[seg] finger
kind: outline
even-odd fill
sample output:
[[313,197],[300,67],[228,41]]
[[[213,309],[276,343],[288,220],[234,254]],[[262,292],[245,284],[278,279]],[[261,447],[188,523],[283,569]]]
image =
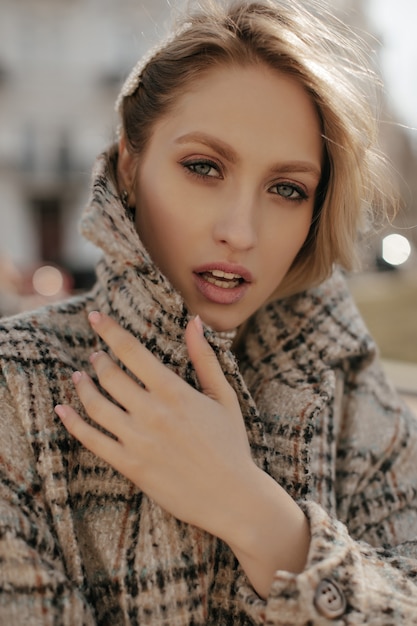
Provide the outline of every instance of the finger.
[[198,316],[190,321],[187,327],[185,335],[188,351],[204,394],[222,403],[230,402],[235,396],[234,392],[227,381],[221,368],[216,355],[204,336],[202,324]]
[[137,409],[139,404],[146,402],[146,398],[147,392],[140,384],[136,382],[113,361],[104,351],[99,351],[91,355],[90,360],[98,377],[101,387],[107,391],[117,403],[128,410],[133,407]]
[[67,431],[93,453],[102,458],[111,464],[118,470],[120,466],[123,459],[123,446],[117,441],[111,438],[85,422],[73,408],[69,406],[59,405],[55,407],[55,412],[60,418]]
[[98,390],[89,376],[85,373],[75,372],[72,378],[79,398],[90,418],[109,432],[119,438],[122,438],[126,423],[126,413],[112,402],[103,396]]
[[150,353],[148,349],[144,346],[128,332],[107,315],[94,311],[89,314],[89,320],[93,328],[107,344],[115,355],[137,378],[143,382],[147,389],[151,390],[156,388],[160,388],[166,378],[174,376],[157,358]]

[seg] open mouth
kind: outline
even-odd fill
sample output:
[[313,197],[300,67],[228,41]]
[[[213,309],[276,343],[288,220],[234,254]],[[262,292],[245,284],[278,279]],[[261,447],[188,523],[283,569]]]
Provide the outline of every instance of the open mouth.
[[211,263],[199,266],[193,272],[195,284],[198,292],[208,301],[216,304],[229,305],[239,302],[246,294],[253,280],[251,272],[246,268],[239,265],[221,262],[216,263]]
[[214,269],[216,270],[206,271],[199,274],[203,279],[212,284],[218,287],[225,289],[232,289],[238,287],[244,283],[245,279],[238,274],[226,272],[220,270]]

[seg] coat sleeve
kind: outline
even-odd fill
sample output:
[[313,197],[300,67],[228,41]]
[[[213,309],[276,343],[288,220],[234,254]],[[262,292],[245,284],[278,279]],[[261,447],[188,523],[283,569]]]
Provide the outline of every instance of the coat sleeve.
[[377,359],[370,359],[368,364],[359,368],[349,365],[344,372],[344,388],[340,398],[342,419],[339,437],[335,479],[337,507],[337,517],[331,516],[314,501],[300,502],[310,523],[311,542],[306,569],[297,575],[277,570],[267,602],[263,602],[252,592],[242,576],[240,590],[242,601],[255,623],[288,626],[340,624],[346,625],[371,624],[378,625],[417,624],[417,418],[398,398],[381,371]]
[[43,501],[40,480],[36,472],[33,454],[22,425],[18,420],[12,395],[5,384],[4,379],[0,377],[0,402],[1,410],[0,433],[0,597],[0,623],[10,626],[31,625],[36,626],[53,624],[89,626],[95,624],[94,612],[78,587],[68,577],[57,539],[54,534],[50,512]]

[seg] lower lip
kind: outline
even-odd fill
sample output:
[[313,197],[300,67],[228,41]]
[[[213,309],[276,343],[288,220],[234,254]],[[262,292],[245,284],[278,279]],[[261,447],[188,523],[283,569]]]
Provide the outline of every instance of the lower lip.
[[242,299],[249,287],[249,283],[245,282],[233,288],[224,288],[216,286],[203,278],[200,274],[194,273],[193,275],[197,289],[205,298],[211,302],[218,304],[234,304]]

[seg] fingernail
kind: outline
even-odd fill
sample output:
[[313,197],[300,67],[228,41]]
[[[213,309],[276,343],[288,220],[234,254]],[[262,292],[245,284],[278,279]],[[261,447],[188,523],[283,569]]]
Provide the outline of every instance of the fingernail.
[[89,321],[93,326],[99,323],[102,317],[100,313],[97,311],[93,311],[89,313],[88,317]]
[[204,336],[204,332],[203,325],[201,319],[199,315],[196,315],[194,319],[194,323],[197,330],[200,335],[201,336],[203,337]]
[[72,380],[75,385],[79,383],[82,377],[82,376],[81,372],[77,371],[75,371],[72,375]]
[[66,416],[66,411],[64,406],[62,405],[56,405],[54,409],[56,414],[61,418],[59,419],[64,419]]
[[99,351],[92,353],[89,358],[90,362],[93,363],[100,353]]

